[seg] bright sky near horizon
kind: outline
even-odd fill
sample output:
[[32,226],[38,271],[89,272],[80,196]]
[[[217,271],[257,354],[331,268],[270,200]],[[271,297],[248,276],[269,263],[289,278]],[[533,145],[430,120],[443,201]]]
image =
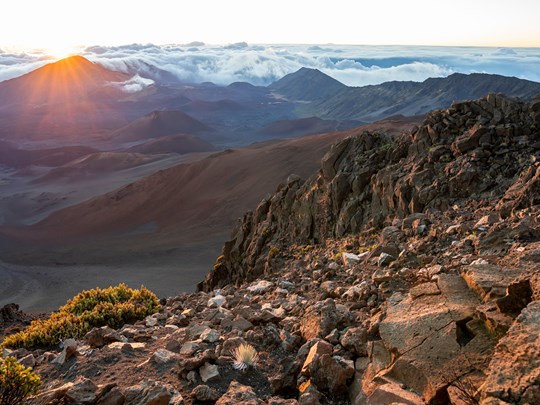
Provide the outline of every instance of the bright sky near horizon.
[[95,0],[91,1],[55,0],[7,0],[0,5],[0,48],[44,48],[59,53],[77,45],[117,45],[133,43],[184,43],[195,41],[217,44],[224,44],[245,41],[249,43],[362,44],[485,46],[540,47],[540,0],[456,0],[445,2],[433,0],[389,0],[369,1],[335,0],[328,2],[297,0],[274,0],[270,2],[259,2],[251,0],[199,0],[195,1],[165,0],[144,1],[138,0]]

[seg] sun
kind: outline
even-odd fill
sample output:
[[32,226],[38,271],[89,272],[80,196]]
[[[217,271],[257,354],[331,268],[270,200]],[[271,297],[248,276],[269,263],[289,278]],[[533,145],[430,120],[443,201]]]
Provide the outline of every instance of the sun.
[[62,59],[77,54],[77,47],[72,45],[64,44],[54,45],[48,46],[43,48],[43,52],[49,56],[54,59]]

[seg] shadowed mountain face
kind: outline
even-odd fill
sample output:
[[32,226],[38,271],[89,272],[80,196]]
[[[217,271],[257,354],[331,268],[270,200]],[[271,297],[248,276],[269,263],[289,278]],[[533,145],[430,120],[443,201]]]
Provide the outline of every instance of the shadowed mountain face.
[[137,141],[164,136],[183,133],[190,134],[198,134],[209,133],[214,130],[204,124],[181,111],[155,111],[138,119],[126,126],[114,132],[112,135],[113,140],[122,142]]
[[371,121],[397,114],[408,116],[424,114],[433,109],[447,107],[454,101],[461,101],[478,98],[491,93],[502,93],[506,95],[526,99],[530,99],[540,94],[540,83],[510,77],[488,74],[476,74],[466,75],[457,73],[445,78],[433,78],[420,83],[416,82],[390,82],[379,85],[354,88],[349,87],[341,90],[324,99],[317,100],[307,105],[301,105],[298,109],[298,113],[316,115],[322,118],[338,120],[351,119]]

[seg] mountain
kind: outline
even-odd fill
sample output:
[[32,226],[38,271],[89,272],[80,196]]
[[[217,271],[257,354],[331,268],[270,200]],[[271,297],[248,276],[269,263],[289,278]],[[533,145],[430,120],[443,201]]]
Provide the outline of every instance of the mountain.
[[120,83],[129,80],[130,76],[122,73],[109,70],[81,56],[72,56],[46,65],[22,76],[9,80],[0,83],[0,109],[15,105],[19,106],[81,103],[117,95],[121,90],[112,83]]
[[113,132],[112,136],[112,140],[125,142],[143,140],[182,133],[187,134],[200,134],[212,132],[214,130],[185,113],[181,111],[154,111]]
[[468,75],[456,73],[444,78],[432,78],[422,82],[389,82],[378,85],[359,87],[348,87],[343,89],[327,98],[314,101],[309,104],[297,106],[300,115],[315,115],[325,119],[343,120],[348,119],[361,120],[369,122],[393,115],[399,114],[407,116],[413,116],[423,114],[435,109],[448,107],[453,101],[461,101],[480,98],[490,93],[501,93],[509,96],[522,98],[527,100],[540,94],[540,83],[533,82],[516,78],[490,74],[472,74]]
[[270,90],[280,95],[292,100],[297,100],[308,101],[320,99],[324,99],[333,95],[339,91],[347,88],[347,86],[316,69],[312,69],[303,67],[297,71],[286,76],[268,86]]
[[215,151],[216,147],[210,143],[192,135],[176,135],[164,136],[152,139],[128,149],[129,152],[132,152],[146,154],[156,154],[173,153],[182,154]]
[[[339,123],[337,121],[323,120],[317,117],[310,117],[306,118],[289,120],[280,120],[272,123],[258,132],[264,135],[280,138],[287,137],[301,136],[311,134],[315,134],[334,131],[338,130]],[[354,126],[359,126],[359,124]]]
[[79,146],[69,146],[54,148],[27,150],[16,147],[14,144],[8,142],[0,141],[0,164],[11,168],[20,169],[33,165],[37,166],[54,167],[60,166],[80,157],[92,153],[98,152],[97,150],[89,147]]

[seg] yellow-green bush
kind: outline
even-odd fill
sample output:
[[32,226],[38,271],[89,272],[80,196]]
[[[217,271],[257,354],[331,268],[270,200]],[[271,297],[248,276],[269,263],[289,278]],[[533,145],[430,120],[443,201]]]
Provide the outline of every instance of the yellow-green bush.
[[68,338],[78,338],[83,336],[94,327],[108,326],[114,328],[142,319],[148,315],[155,313],[159,307],[159,300],[152,292],[143,287],[139,289],[130,289],[124,283],[120,285],[103,289],[98,288],[82,292],[70,300],[48,319],[33,321],[24,331],[6,337],[1,347],[10,347],[15,348],[22,347],[31,348],[43,346],[51,346],[57,344],[60,340]]
[[17,405],[22,403],[23,399],[30,395],[37,393],[41,382],[40,378],[29,368],[27,368],[17,362],[16,358],[10,356],[4,359],[0,358],[0,404],[5,405]]

